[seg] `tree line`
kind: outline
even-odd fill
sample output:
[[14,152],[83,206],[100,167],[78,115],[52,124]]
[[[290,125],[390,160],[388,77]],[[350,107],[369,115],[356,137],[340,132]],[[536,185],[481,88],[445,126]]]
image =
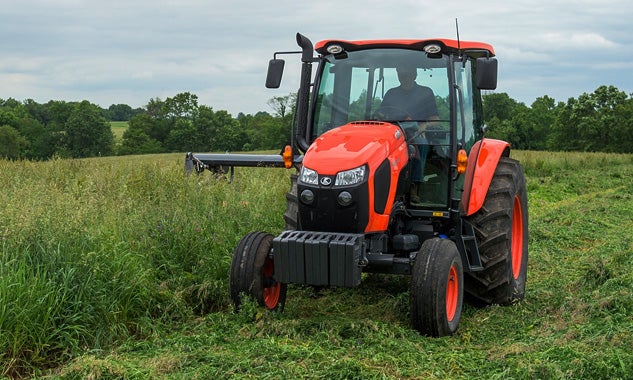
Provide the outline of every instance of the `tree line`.
[[[289,142],[291,119],[295,98],[293,94],[273,98],[268,101],[274,113],[260,112],[254,115],[239,114],[235,119],[225,110],[214,111],[211,107],[199,104],[197,95],[185,92],[166,99],[151,99],[145,107],[136,109],[124,104],[114,104],[105,109],[86,100],[79,102],[68,102],[52,100],[42,105],[30,99],[20,103],[14,99],[0,100],[0,158],[44,160],[54,157],[71,158],[118,155],[196,151],[240,151],[276,149]],[[110,121],[128,121],[128,126],[121,139],[115,139],[110,125]]]
[[577,98],[571,98],[564,102],[557,102],[549,96],[539,97],[529,106],[514,100],[504,93],[496,93],[483,96],[484,114],[487,126],[486,136],[500,139],[510,142],[513,148],[525,150],[613,152],[618,153],[633,153],[633,95],[629,95],[613,86],[600,86],[592,93],[584,93]]
[[[158,98],[151,99],[145,107],[134,109],[124,104],[114,104],[105,109],[86,100],[79,102],[50,101],[41,105],[31,99],[21,102],[14,99],[0,100],[0,158],[46,160],[52,157],[73,158],[100,156],[195,151],[244,151],[278,149],[289,142],[296,95],[291,94],[270,99],[268,104],[274,112],[259,112],[254,115],[240,113],[235,118],[226,111],[199,104],[196,94],[185,92],[163,100]],[[487,127],[485,136],[507,140],[516,149],[562,151],[593,151],[633,153],[633,97],[612,86],[601,86],[592,93],[585,93],[566,102],[557,102],[547,95],[538,98],[529,106],[515,100],[506,93],[491,93],[483,96],[484,115]],[[115,139],[109,121],[128,121],[128,127],[120,140]]]

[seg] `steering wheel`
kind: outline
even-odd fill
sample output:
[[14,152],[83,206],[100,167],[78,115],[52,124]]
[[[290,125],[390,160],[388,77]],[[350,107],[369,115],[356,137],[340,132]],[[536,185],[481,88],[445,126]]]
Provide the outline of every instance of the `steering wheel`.
[[374,118],[377,120],[413,120],[411,114],[404,109],[396,106],[381,106],[374,114]]
[[440,126],[435,125],[428,127],[425,131],[425,135],[428,140],[432,142],[436,142],[445,140],[446,139],[449,132],[448,130],[443,130]]

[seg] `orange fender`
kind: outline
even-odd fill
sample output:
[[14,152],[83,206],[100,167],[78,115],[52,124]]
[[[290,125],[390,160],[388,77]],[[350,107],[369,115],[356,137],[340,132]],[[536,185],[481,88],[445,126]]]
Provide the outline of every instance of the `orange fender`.
[[475,213],[482,207],[499,160],[503,156],[509,156],[510,148],[510,144],[504,141],[485,138],[476,142],[469,153],[467,169],[465,175],[464,190],[462,194],[462,207],[467,217]]

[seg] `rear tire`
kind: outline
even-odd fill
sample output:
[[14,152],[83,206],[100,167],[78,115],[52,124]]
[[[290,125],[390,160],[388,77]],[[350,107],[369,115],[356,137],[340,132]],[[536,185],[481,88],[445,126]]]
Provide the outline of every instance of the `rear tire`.
[[230,297],[237,311],[239,309],[242,295],[248,296],[257,301],[259,305],[270,310],[283,310],[286,298],[287,284],[280,283],[274,280],[274,260],[269,254],[272,248],[273,235],[262,232],[251,232],[241,239],[234,252],[231,266],[230,279]]
[[461,316],[463,297],[463,267],[461,257],[454,242],[448,239],[432,238],[423,243],[416,256],[412,274],[410,306],[411,325],[422,334],[437,337],[451,335],[457,330]]
[[469,219],[475,229],[481,259],[484,267],[482,271],[465,273],[465,289],[468,298],[473,304],[481,306],[493,304],[508,305],[524,299],[527,275],[528,253],[528,215],[526,183],[522,167],[518,161],[503,156],[497,166],[482,208]]

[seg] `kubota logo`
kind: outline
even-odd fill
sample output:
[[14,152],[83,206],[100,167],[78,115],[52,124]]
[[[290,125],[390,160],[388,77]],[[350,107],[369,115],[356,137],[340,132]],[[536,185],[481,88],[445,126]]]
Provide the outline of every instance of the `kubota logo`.
[[322,177],[320,180],[321,185],[326,186],[327,186],[331,185],[332,181],[333,180],[329,177]]

